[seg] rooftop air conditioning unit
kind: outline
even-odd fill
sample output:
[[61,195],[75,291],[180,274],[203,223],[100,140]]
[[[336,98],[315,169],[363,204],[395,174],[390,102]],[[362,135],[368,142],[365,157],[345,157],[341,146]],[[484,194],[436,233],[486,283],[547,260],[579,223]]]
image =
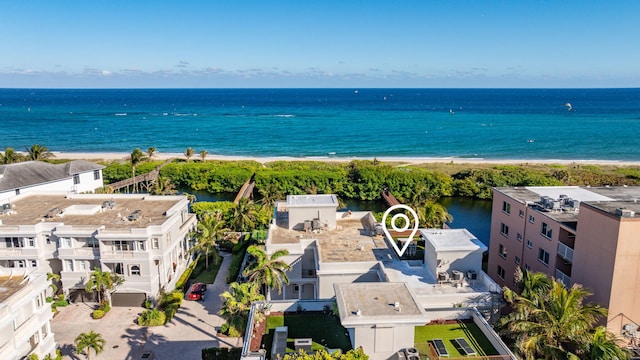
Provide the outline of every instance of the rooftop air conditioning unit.
[[635,216],[635,212],[629,209],[622,208],[618,208],[615,210],[615,214],[618,216],[629,218],[633,217]]
[[438,272],[438,281],[448,281],[449,279],[449,273],[444,271],[440,272]]
[[477,272],[474,270],[470,270],[468,271],[467,272],[467,278],[470,280],[477,280]]
[[463,272],[456,270],[452,270],[452,280],[457,281],[458,281],[462,280],[464,276]]

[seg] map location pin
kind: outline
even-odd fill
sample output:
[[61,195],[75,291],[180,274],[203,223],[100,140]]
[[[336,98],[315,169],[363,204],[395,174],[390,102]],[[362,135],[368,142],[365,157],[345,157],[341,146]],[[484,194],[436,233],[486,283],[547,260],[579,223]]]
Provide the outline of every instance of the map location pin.
[[[382,220],[382,224],[383,230],[397,254],[401,257],[404,253],[418,231],[419,223],[418,215],[413,208],[403,204],[399,204],[391,207],[385,211]],[[408,240],[404,244],[400,250],[393,239],[388,229],[387,230],[386,220],[392,211],[397,210],[397,209],[406,210],[414,217],[414,225]],[[391,227],[394,231],[403,232],[409,229],[410,225],[410,219],[403,211],[392,216],[391,221]],[[404,223],[402,227],[399,227],[395,224],[400,217]]]

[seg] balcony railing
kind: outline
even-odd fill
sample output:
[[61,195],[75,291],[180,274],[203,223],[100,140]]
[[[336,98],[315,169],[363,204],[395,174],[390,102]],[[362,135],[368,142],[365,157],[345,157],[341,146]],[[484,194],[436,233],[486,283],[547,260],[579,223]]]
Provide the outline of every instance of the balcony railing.
[[560,281],[568,288],[571,286],[571,279],[569,276],[565,274],[561,271],[557,269],[555,271],[555,278]]
[[84,257],[88,257],[97,258],[100,254],[99,248],[81,247],[76,248],[58,248],[58,255],[62,257],[79,256]]
[[572,263],[573,261],[574,250],[562,243],[558,243],[558,255],[565,260]]
[[39,252],[39,248],[0,248],[0,257],[37,257]]

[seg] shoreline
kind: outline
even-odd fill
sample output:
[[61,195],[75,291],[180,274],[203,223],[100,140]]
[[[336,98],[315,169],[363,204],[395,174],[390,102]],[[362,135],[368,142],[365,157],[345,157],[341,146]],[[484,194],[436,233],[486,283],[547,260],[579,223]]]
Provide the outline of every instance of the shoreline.
[[[332,162],[349,162],[355,160],[371,160],[376,159],[382,162],[404,163],[412,165],[435,163],[474,164],[543,164],[556,164],[567,165],[571,164],[633,166],[640,166],[640,161],[610,160],[576,160],[554,159],[494,159],[472,158],[440,157],[369,157],[364,156],[360,157],[303,157],[269,156],[262,157],[254,156],[236,156],[230,155],[208,154],[205,160],[234,161],[250,160],[258,162],[263,164],[276,161],[309,161]],[[55,159],[80,160],[100,160],[111,161],[115,160],[126,161],[130,154],[123,152],[62,152],[52,151]],[[186,159],[183,153],[156,153],[153,158],[157,160],[180,159]],[[195,154],[191,160],[200,160],[199,156]]]

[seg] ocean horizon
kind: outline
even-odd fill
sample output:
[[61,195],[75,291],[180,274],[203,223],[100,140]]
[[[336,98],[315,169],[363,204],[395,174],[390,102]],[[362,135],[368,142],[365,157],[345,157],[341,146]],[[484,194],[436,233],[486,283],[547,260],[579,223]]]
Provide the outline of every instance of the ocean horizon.
[[197,151],[206,150],[212,155],[259,157],[282,157],[308,159],[343,158],[444,158],[498,160],[574,160],[639,161],[640,155],[637,138],[640,133],[640,89],[379,89],[363,88],[359,89],[0,89],[0,150],[10,146],[20,151],[33,144],[40,144],[58,152],[105,152],[130,153],[132,149],[154,147],[165,153],[182,153],[189,146]]

